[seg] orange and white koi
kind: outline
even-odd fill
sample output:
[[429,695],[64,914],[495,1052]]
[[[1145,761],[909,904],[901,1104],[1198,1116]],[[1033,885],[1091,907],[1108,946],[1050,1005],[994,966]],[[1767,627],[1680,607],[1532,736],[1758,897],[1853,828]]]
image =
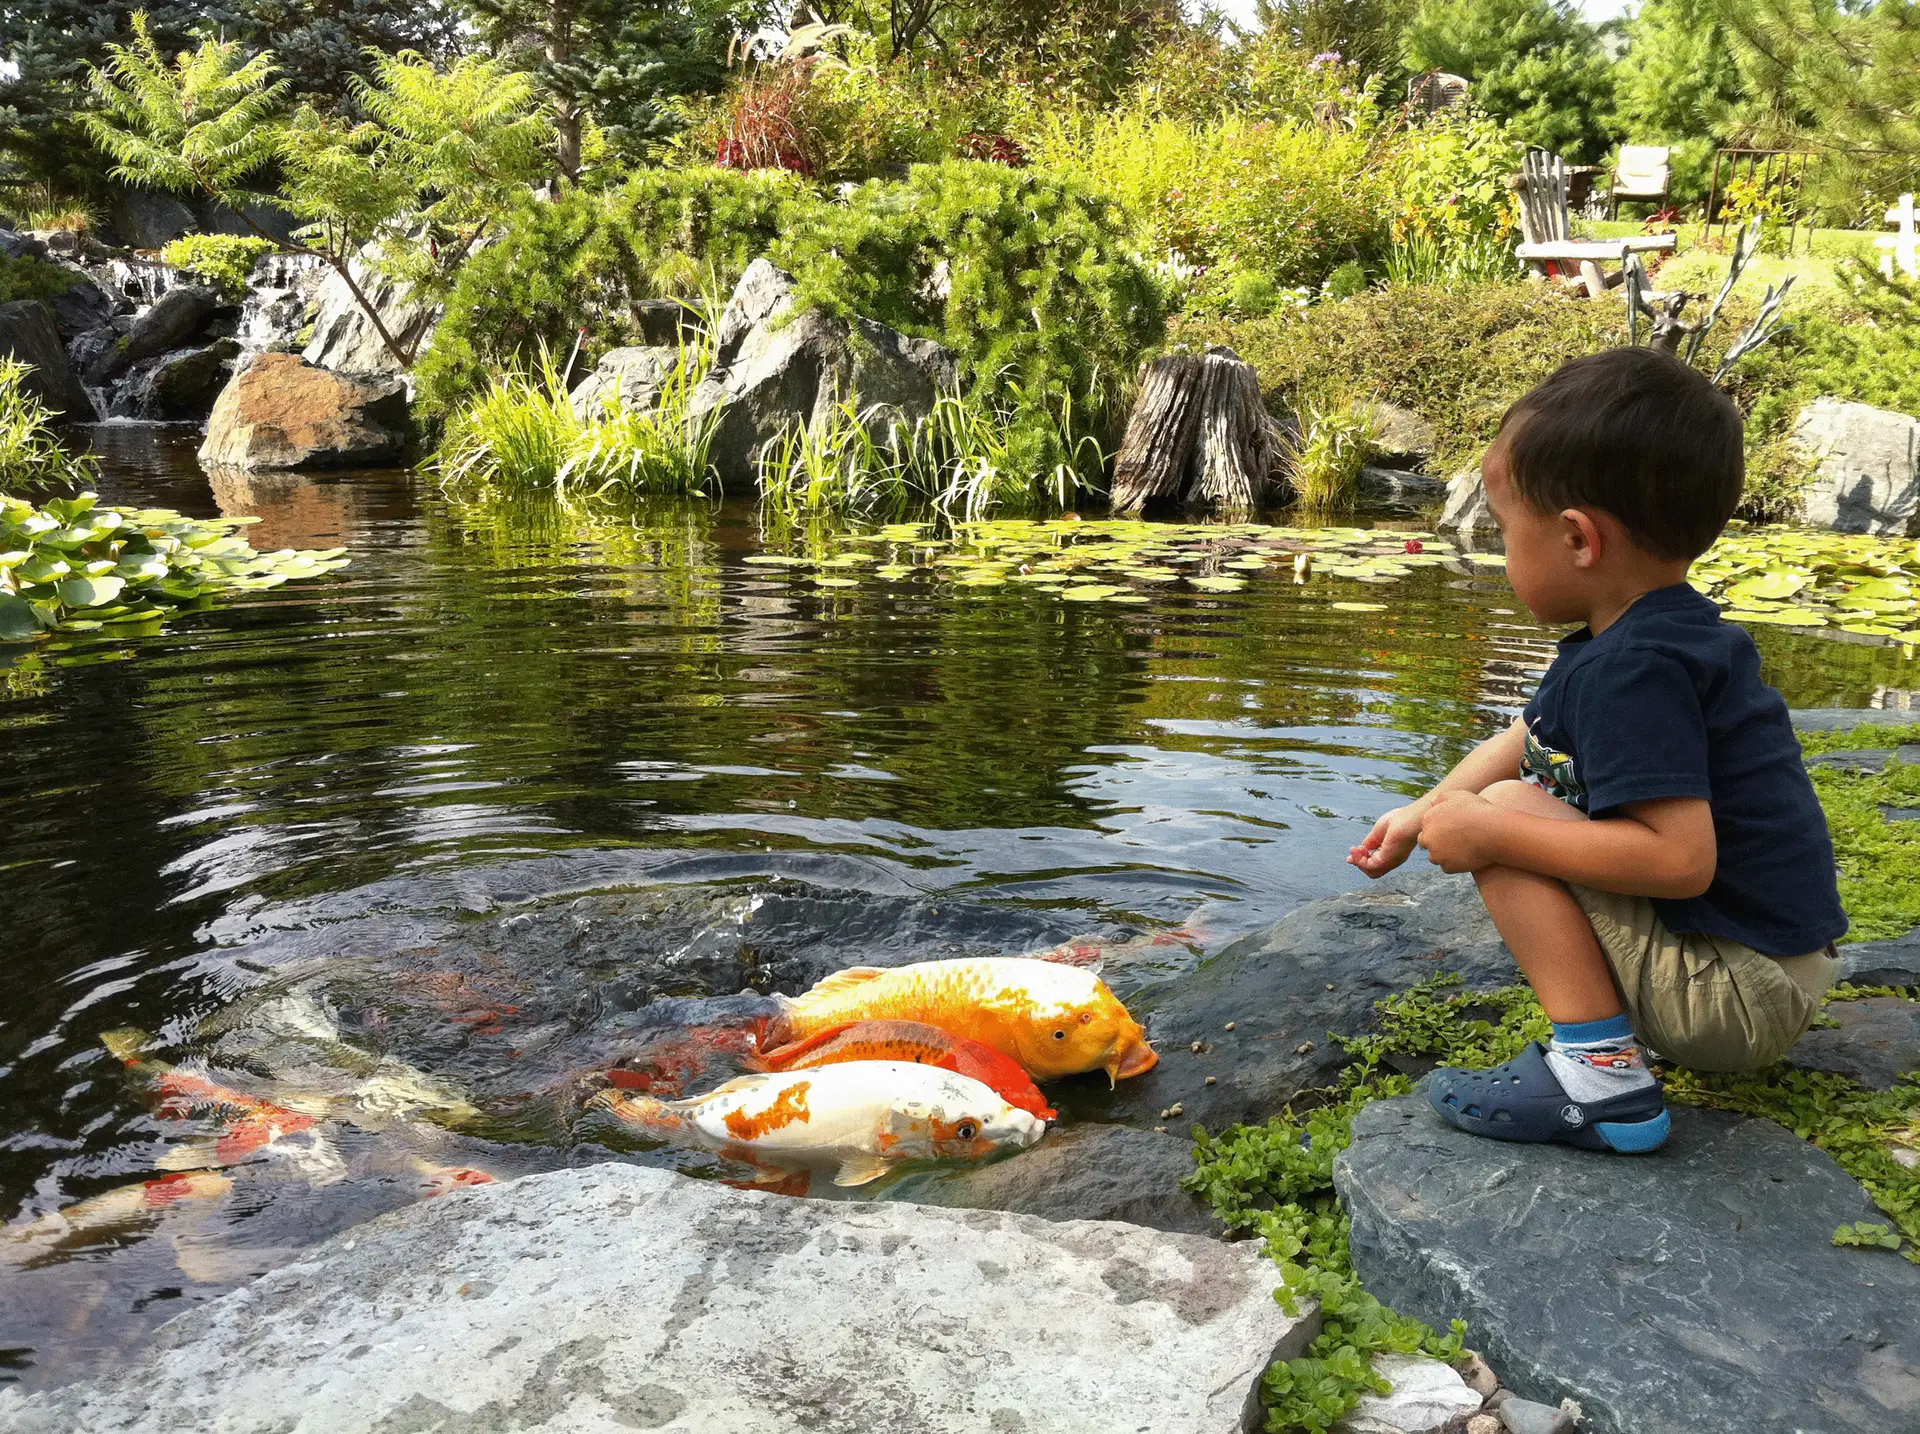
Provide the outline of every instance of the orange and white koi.
[[217,1171],[199,1170],[169,1174],[112,1190],[21,1225],[0,1231],[0,1237],[25,1244],[57,1244],[145,1222],[183,1201],[217,1199],[232,1191],[233,1179]]
[[787,1040],[796,1042],[850,1022],[875,1019],[907,1019],[933,1025],[988,1046],[1014,1059],[1037,1081],[1104,1069],[1111,1081],[1144,1073],[1158,1062],[1143,1030],[1100,978],[1082,969],[1051,961],[1014,957],[979,957],[916,963],[892,969],[856,967],[828,976],[803,995],[782,1000]]
[[930,1159],[980,1161],[1003,1151],[1027,1148],[1042,1139],[1046,1123],[1027,1111],[1015,1108],[980,1081],[932,1066],[900,1061],[856,1061],[805,1070],[744,1075],[699,1098],[670,1102],[609,1090],[592,1101],[647,1136],[684,1146],[708,1150],[738,1162],[781,1174],[833,1169],[836,1185],[857,1186],[878,1178],[903,1161]]
[[1114,941],[1092,936],[1076,937],[1053,947],[1030,953],[1032,958],[1081,967],[1098,975],[1107,967],[1190,958],[1190,944],[1199,939],[1190,931],[1178,928]]
[[1019,1063],[996,1049],[921,1022],[898,1020],[860,1021],[767,1051],[757,1059],[760,1066],[772,1071],[788,1071],[863,1060],[909,1061],[954,1071],[985,1083],[1010,1104],[1048,1122],[1058,1116]]
[[144,1058],[141,1053],[148,1039],[136,1030],[115,1030],[102,1035],[103,1045],[129,1069],[147,1080],[151,1092],[159,1098],[158,1114],[177,1119],[204,1110],[239,1116],[222,1128],[205,1163],[234,1164],[285,1136],[314,1128],[317,1118],[244,1093],[196,1073]]

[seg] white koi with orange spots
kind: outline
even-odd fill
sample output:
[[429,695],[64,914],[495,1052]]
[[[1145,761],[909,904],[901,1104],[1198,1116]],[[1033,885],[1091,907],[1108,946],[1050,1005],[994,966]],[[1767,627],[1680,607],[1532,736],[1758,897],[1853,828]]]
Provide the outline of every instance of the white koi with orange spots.
[[1012,1105],[981,1081],[933,1066],[901,1061],[852,1061],[834,1065],[740,1077],[701,1097],[667,1102],[616,1090],[601,1093],[593,1103],[654,1138],[715,1152],[730,1159],[780,1173],[833,1169],[835,1184],[853,1187],[878,1178],[899,1162],[930,1159],[976,1161],[1035,1144],[1045,1132],[1045,1121]]

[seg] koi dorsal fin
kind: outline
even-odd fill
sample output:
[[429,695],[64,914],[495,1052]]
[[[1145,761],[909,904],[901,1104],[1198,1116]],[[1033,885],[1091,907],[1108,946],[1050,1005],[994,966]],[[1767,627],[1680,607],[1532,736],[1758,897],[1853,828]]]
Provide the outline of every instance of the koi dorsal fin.
[[824,977],[800,997],[794,999],[800,1003],[846,993],[887,974],[884,969],[871,967],[851,967]]
[[845,1022],[824,1028],[810,1037],[773,1048],[763,1053],[759,1059],[760,1065],[770,1071],[779,1071],[791,1068],[793,1064],[835,1038],[855,1023]]

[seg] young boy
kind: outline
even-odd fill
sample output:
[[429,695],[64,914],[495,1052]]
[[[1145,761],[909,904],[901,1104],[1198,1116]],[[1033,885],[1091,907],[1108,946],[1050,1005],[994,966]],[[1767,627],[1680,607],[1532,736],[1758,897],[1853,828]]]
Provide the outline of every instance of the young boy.
[[1750,1070],[1779,1059],[1806,1030],[1837,967],[1831,943],[1845,932],[1831,841],[1780,695],[1761,681],[1755,644],[1686,583],[1690,563],[1713,543],[1737,504],[1743,483],[1742,422],[1734,405],[1697,371],[1657,351],[1623,347],[1570,362],[1511,407],[1482,465],[1488,503],[1505,539],[1509,581],[1539,621],[1575,625],[1519,721],[1475,749],[1429,794],[1382,817],[1348,859],[1373,878],[1400,866],[1418,843],[1445,872],[1472,872],[1491,916],[1553,1024],[1553,1039],[1490,1071],[1437,1070],[1428,1097],[1441,1117],[1473,1134],[1627,1152],[1653,1151],[1669,1133],[1661,1087],[1643,1060],[1642,1043],[1679,1064],[1710,1071]]

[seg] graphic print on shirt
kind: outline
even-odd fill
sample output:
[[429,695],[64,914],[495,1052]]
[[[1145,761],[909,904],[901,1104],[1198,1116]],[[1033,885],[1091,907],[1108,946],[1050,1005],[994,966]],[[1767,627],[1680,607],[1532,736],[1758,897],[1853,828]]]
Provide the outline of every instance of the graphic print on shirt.
[[1542,788],[1555,797],[1582,811],[1587,810],[1587,791],[1577,772],[1573,756],[1559,751],[1541,741],[1531,726],[1527,732],[1522,767],[1522,779]]

